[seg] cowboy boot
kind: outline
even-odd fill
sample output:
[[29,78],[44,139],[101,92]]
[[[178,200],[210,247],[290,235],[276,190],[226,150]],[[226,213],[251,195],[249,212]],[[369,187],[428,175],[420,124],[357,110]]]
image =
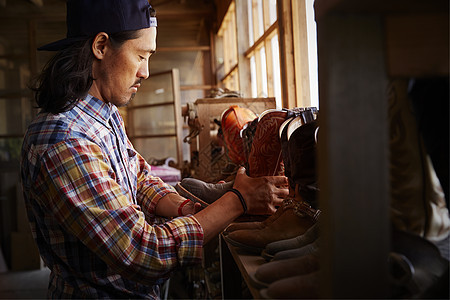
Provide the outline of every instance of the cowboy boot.
[[244,125],[243,129],[241,131],[241,135],[243,142],[245,158],[246,158],[244,165],[247,170],[249,169],[248,163],[248,159],[250,154],[254,136],[256,131],[258,120],[256,117],[253,121],[248,123]]
[[240,135],[241,131],[247,123],[251,122],[257,117],[255,113],[248,108],[240,107],[236,105],[232,105],[226,110],[222,113],[221,120],[221,128],[227,151],[228,156],[230,160],[234,163],[238,165],[242,165],[246,162],[246,158],[244,154],[244,146],[242,138]]
[[[287,199],[294,198],[294,188],[291,180],[290,173],[290,169],[288,149],[287,132],[288,126],[298,115],[300,111],[292,110],[287,110],[288,119],[283,122],[280,126],[279,131],[282,157],[284,164],[285,175],[288,179],[289,185],[289,194]],[[272,222],[281,215],[284,206],[288,204],[285,199],[283,206],[279,209],[271,216],[267,219],[261,222],[253,222],[233,223],[229,226],[228,226],[224,232],[225,235],[233,231],[244,229],[262,229]],[[287,200],[287,201],[292,202],[292,200]]]
[[267,244],[275,241],[292,238],[303,234],[312,226],[316,223],[320,214],[320,210],[316,210],[312,208],[305,202],[300,202],[294,201],[292,205],[285,207],[280,216],[264,228],[259,230],[245,229],[233,231],[226,235],[224,235],[225,240],[232,245],[239,247],[251,252],[260,254]]
[[249,274],[250,279],[253,286],[259,289],[268,287],[272,283],[278,280],[294,276],[307,274],[319,270],[319,260],[317,255],[313,254],[303,256],[279,261],[275,261],[264,264],[258,267],[254,273]]
[[264,299],[315,299],[319,298],[319,271],[315,271],[308,274],[295,276],[282,279],[271,283],[267,289],[262,289],[260,292],[261,297]]
[[291,179],[296,187],[295,194],[300,196],[305,201],[314,208],[318,208],[317,201],[317,194],[318,190],[317,185],[316,162],[316,132],[318,129],[318,120],[312,120],[314,121],[295,127],[296,123],[291,123],[288,128],[288,148],[291,173]]
[[295,185],[292,180],[291,173],[290,157],[289,156],[288,141],[287,134],[289,126],[296,118],[296,116],[292,116],[282,123],[279,130],[282,157],[284,165],[284,175],[288,178],[288,182],[290,191],[294,191],[294,185]]
[[267,260],[271,260],[274,256],[276,254],[279,252],[292,249],[298,249],[313,243],[318,237],[319,231],[319,225],[316,223],[303,234],[293,238],[289,239],[276,241],[268,244],[265,248],[261,255]]
[[272,109],[264,112],[259,116],[255,134],[253,138],[251,149],[248,159],[248,175],[252,177],[284,175],[284,167],[282,159],[280,139],[279,136],[279,129],[281,125],[286,119],[287,114],[286,110],[280,110]]
[[217,183],[215,184],[211,183],[207,183],[198,179],[192,178],[184,178],[182,181],[176,184],[175,188],[180,195],[186,198],[193,200],[200,199],[206,203],[210,204],[221,197],[233,187],[234,181],[231,181],[223,183]]
[[[288,143],[288,129],[299,126],[315,120],[313,112],[317,109],[313,108],[294,108],[287,111],[287,116],[286,121],[282,123],[279,130],[280,140],[282,152],[282,157],[284,164],[285,171],[285,175],[288,179],[290,188],[293,189],[295,185],[292,179],[291,172],[291,166],[289,154]],[[297,126],[293,123],[299,124]]]

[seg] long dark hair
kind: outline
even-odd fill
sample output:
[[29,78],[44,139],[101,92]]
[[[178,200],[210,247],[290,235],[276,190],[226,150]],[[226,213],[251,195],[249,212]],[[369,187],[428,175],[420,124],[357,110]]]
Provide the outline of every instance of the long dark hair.
[[[70,110],[75,106],[78,101],[86,96],[93,83],[92,70],[92,65],[95,58],[91,49],[93,38],[90,38],[83,41],[73,44],[67,48],[60,51],[53,56],[44,67],[41,73],[36,79],[31,88],[35,93],[35,98],[38,108],[45,112],[49,112],[55,114]],[[113,48],[119,48],[127,40],[138,38],[140,34],[137,29],[136,31],[125,31],[109,35]]]

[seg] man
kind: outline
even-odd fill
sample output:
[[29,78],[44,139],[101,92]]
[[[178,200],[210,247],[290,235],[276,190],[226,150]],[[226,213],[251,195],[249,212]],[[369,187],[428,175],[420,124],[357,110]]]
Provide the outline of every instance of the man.
[[[156,51],[156,20],[154,12],[146,0],[68,0],[67,5],[67,38],[44,46],[40,50],[58,50],[41,74],[34,88],[36,101],[41,110],[30,126],[24,139],[22,154],[22,180],[29,221],[42,258],[51,271],[48,294],[49,298],[159,298],[158,286],[179,266],[200,263],[202,245],[221,232],[230,222],[243,213],[258,214],[272,213],[288,193],[287,189],[276,187],[288,184],[285,177],[248,178],[242,168],[236,176],[232,192],[228,192],[202,211],[192,202],[178,195],[174,189],[149,173],[150,167],[134,149],[127,137],[117,106],[124,106],[131,100],[139,88],[141,81],[149,76],[148,64],[150,56]],[[160,216],[167,218],[162,223],[158,222]]]

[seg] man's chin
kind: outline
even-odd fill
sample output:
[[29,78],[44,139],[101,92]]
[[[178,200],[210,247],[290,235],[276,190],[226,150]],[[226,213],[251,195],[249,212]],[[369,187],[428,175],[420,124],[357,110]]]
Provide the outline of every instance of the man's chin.
[[115,106],[119,107],[124,107],[128,105],[134,98],[136,94],[137,93],[132,93],[132,94],[128,101],[123,102],[125,103],[121,103],[118,105]]

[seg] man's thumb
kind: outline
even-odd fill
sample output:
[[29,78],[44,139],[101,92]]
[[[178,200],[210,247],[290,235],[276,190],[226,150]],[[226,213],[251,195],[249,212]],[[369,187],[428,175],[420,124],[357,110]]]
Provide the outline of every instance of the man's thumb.
[[237,174],[245,174],[246,169],[244,169],[246,168],[242,166],[238,169]]

